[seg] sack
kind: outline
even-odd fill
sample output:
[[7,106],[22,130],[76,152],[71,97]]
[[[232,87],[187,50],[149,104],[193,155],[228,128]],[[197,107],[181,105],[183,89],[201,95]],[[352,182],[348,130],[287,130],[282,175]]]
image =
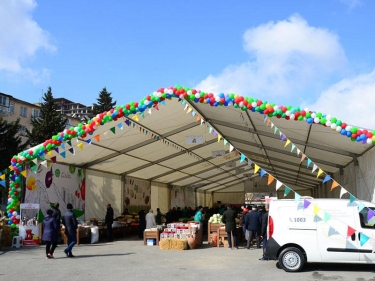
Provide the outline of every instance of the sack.
[[98,243],[99,237],[99,230],[97,226],[93,227],[91,227],[91,244]]

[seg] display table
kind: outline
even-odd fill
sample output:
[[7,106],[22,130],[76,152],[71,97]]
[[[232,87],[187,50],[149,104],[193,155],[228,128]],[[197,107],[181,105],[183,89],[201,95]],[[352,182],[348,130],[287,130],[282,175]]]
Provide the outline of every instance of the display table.
[[160,235],[161,231],[159,230],[153,231],[149,230],[145,230],[143,236],[144,245],[148,244],[146,243],[147,239],[156,239],[156,245],[159,246]]
[[[224,246],[228,246],[228,239],[227,241],[228,236],[224,226],[217,228],[217,247],[220,247],[220,237],[222,240],[222,242]],[[236,227],[237,237],[237,243],[239,242],[238,237],[239,239],[239,231],[242,231],[242,227]],[[233,234],[231,234],[232,248],[234,248],[234,243]]]
[[215,231],[217,234],[218,227],[219,229],[221,225],[222,227],[222,224],[216,223],[208,223],[208,228],[207,241],[209,245],[211,242],[211,233],[212,235]]

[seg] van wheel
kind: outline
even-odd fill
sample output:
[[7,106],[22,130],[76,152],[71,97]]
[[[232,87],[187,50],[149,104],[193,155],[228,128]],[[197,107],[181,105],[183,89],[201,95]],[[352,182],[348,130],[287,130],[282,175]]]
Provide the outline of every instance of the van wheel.
[[287,272],[296,272],[301,270],[304,265],[305,261],[305,258],[303,254],[299,249],[294,247],[290,247],[283,250],[279,256],[279,264],[283,270],[284,269]]

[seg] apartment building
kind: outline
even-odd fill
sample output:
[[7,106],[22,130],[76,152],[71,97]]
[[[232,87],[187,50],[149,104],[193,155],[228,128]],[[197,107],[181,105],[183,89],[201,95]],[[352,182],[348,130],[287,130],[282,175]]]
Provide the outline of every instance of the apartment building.
[[54,99],[55,103],[57,106],[57,111],[61,112],[64,115],[70,116],[81,119],[82,121],[85,120],[91,119],[93,117],[92,110],[92,106],[87,106],[80,103],[73,102],[67,99],[63,98],[58,98]]

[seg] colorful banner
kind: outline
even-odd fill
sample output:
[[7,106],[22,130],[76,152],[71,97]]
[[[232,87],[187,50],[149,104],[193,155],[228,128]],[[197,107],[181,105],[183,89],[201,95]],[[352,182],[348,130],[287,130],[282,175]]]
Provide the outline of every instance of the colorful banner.
[[124,209],[128,208],[130,206],[150,206],[151,204],[150,199],[151,201],[151,185],[149,181],[130,178],[126,178],[125,188],[124,193]]

